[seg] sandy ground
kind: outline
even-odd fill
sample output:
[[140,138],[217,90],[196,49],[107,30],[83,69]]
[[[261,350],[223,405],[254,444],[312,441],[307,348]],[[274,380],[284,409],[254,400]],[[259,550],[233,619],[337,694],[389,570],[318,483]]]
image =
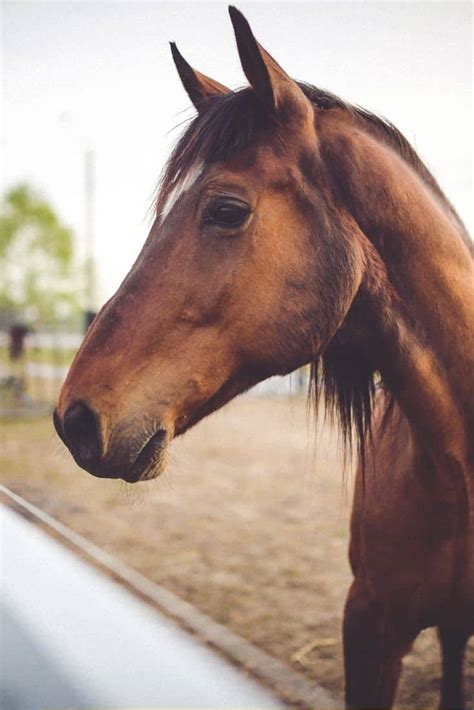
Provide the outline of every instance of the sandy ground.
[[[351,579],[346,555],[351,493],[351,475],[343,475],[335,436],[325,427],[315,444],[304,398],[262,399],[245,396],[207,420],[173,444],[168,472],[156,482],[134,486],[96,479],[77,468],[57,440],[48,421],[3,423],[0,447],[1,479],[5,484],[91,540],[275,656],[294,666],[340,697],[343,691],[341,621],[344,599]],[[435,635],[430,629],[419,636],[412,653],[405,660],[397,705],[412,708],[436,707],[439,672],[439,654]],[[466,666],[468,696],[474,706],[474,644],[471,639]]]

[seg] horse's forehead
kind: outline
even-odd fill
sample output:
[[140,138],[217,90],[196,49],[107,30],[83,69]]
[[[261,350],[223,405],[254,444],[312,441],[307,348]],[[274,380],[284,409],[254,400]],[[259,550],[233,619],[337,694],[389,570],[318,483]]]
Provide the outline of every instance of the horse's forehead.
[[285,150],[281,144],[269,142],[263,145],[254,146],[246,149],[222,163],[207,162],[203,160],[198,160],[183,173],[176,178],[169,188],[160,209],[160,222],[162,223],[182,196],[194,188],[203,180],[210,180],[240,179],[245,184],[261,187],[268,181],[273,182],[280,176],[288,173],[288,168],[298,164],[298,157],[294,151]]
[[[277,178],[287,174],[290,169],[298,166],[298,154],[291,150],[284,150],[280,144],[273,145],[269,143],[247,149],[238,155],[233,156],[223,163],[209,165],[206,170],[206,176],[215,179],[238,178],[244,183],[253,184],[258,187],[262,187],[269,182],[271,183]],[[204,179],[204,170],[201,174]]]

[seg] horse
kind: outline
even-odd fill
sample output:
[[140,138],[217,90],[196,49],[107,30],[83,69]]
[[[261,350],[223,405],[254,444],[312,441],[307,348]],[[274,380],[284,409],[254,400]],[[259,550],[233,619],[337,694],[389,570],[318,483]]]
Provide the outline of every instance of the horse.
[[152,479],[164,471],[168,443],[239,394],[271,375],[284,375],[310,362],[312,395],[338,417],[347,447],[356,446],[359,460],[351,528],[350,559],[354,576],[344,612],[346,703],[349,708],[391,708],[404,655],[422,628],[437,626],[443,653],[442,708],[463,708],[462,671],[465,644],[474,629],[474,268],[473,245],[457,213],[411,145],[391,123],[320,89],[292,79],[256,40],[246,19],[236,8],[229,8],[239,55],[249,86],[235,91],[193,69],[172,42],[172,55],[182,83],[197,112],[171,154],[162,176],[152,227],[142,250],[123,283],[93,321],[65,379],[54,416],[55,428],[80,466],[93,475],[135,482]]

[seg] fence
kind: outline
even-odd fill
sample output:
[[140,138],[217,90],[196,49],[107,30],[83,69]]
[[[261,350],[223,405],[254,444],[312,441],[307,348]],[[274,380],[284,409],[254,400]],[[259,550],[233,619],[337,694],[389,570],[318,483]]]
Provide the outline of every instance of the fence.
[[61,384],[66,374],[75,352],[79,346],[83,337],[81,333],[69,333],[53,328],[39,332],[17,326],[13,326],[0,332],[0,416],[33,416],[48,412],[55,401]]

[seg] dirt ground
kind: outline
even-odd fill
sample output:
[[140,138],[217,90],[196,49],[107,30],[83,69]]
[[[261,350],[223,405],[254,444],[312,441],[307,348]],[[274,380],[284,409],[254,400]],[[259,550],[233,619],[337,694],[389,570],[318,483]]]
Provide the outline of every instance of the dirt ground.
[[[351,578],[346,556],[351,493],[351,476],[343,477],[335,435],[326,427],[315,443],[304,398],[255,398],[247,395],[206,420],[172,445],[170,465],[165,475],[157,481],[136,486],[96,479],[77,468],[55,437],[49,420],[5,423],[1,424],[0,461],[2,482],[111,553],[273,655],[292,665],[340,697],[343,691],[341,625],[343,603]],[[405,662],[398,698],[399,707],[436,708],[439,672],[439,655],[435,634],[430,630],[422,633]],[[468,696],[474,706],[474,644],[471,639],[466,667]]]

